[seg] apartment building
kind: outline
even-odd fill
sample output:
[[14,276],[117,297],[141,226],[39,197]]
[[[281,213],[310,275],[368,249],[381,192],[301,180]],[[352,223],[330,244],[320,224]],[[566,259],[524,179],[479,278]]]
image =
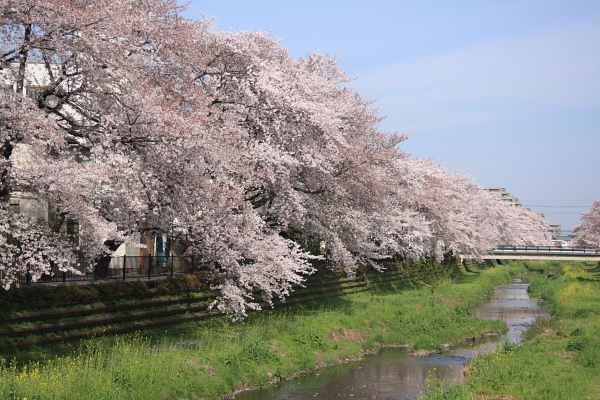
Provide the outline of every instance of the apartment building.
[[484,188],[484,190],[490,193],[499,197],[502,201],[507,203],[511,207],[523,207],[519,200],[515,197],[510,195],[505,188],[497,187],[493,187],[491,188]]

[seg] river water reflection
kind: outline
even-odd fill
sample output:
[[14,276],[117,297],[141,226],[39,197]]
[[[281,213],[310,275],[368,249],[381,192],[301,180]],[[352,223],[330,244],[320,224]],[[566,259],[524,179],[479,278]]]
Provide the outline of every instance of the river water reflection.
[[546,314],[544,310],[537,305],[538,300],[530,300],[527,291],[527,284],[514,283],[496,288],[492,300],[473,311],[473,317],[492,320],[501,320],[507,323],[509,330],[506,334],[476,341],[469,344],[459,344],[442,353],[423,357],[412,357],[404,348],[382,348],[377,354],[365,356],[362,360],[357,362],[319,370],[317,374],[312,374],[297,380],[288,381],[269,388],[241,393],[235,396],[235,400],[262,400],[267,399],[282,400],[327,399],[348,398],[364,400],[369,399],[416,399],[425,389],[425,381],[430,370],[436,369],[436,376],[449,381],[463,381],[462,368],[466,359],[471,357],[475,354],[488,352],[496,348],[498,343],[508,340],[517,343],[521,340],[522,334],[535,319]]

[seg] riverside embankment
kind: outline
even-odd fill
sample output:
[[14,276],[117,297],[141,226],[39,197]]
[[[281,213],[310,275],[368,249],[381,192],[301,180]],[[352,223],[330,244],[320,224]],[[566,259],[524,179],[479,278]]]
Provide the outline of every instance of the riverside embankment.
[[275,400],[306,400],[315,398],[328,399],[350,397],[356,400],[387,399],[415,400],[422,397],[426,391],[427,384],[439,380],[450,382],[464,382],[464,362],[478,354],[485,354],[495,350],[498,345],[505,347],[507,342],[515,344],[520,343],[524,332],[538,317],[547,318],[548,316],[544,309],[538,305],[539,300],[529,298],[527,291],[528,285],[521,283],[521,278],[514,278],[513,282],[497,287],[490,300],[476,307],[472,314],[476,318],[504,321],[507,325],[508,331],[500,335],[453,345],[443,351],[429,354],[425,351],[400,348],[382,348],[375,354],[367,355],[360,361],[343,366],[326,369],[294,381],[289,381],[264,389],[245,392],[235,396],[235,400],[260,400],[268,398]]
[[497,285],[509,280],[524,269],[521,263],[491,268],[477,268],[470,272],[457,270],[452,277],[453,282],[437,289],[435,299],[429,289],[399,282],[322,301],[309,309],[289,310],[273,314],[261,313],[242,324],[224,321],[178,330],[168,328],[149,337],[139,334],[91,339],[81,342],[86,346],[68,354],[48,355],[43,360],[28,362],[23,359],[5,360],[0,372],[0,396],[11,398],[107,399],[211,399],[254,387],[263,387],[275,381],[292,379],[316,369],[357,359],[384,346],[413,345],[414,349],[441,350],[444,344],[500,332],[506,325],[497,321],[487,321],[471,318],[469,308],[485,300]]

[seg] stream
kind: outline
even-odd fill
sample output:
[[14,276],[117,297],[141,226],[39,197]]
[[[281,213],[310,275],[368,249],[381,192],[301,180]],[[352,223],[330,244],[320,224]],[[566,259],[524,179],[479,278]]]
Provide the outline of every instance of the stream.
[[506,341],[517,343],[521,341],[523,332],[539,317],[547,317],[545,310],[538,305],[538,300],[529,299],[526,284],[521,284],[519,279],[515,279],[513,283],[497,287],[490,301],[478,307],[471,313],[474,317],[491,320],[502,320],[510,327],[507,333],[473,342],[458,344],[441,353],[422,357],[411,356],[406,348],[382,348],[376,354],[366,355],[360,361],[324,369],[296,380],[286,381],[268,388],[244,392],[235,395],[235,400],[290,400],[350,398],[359,400],[374,399],[392,400],[417,399],[425,390],[425,383],[429,371],[435,370],[435,376],[444,380],[463,382],[463,366],[465,361],[476,354],[489,352],[495,349],[499,343]]

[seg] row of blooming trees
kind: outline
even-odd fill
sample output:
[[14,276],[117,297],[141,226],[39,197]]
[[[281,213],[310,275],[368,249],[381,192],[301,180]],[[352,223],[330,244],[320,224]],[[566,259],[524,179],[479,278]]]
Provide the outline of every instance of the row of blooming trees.
[[[0,205],[0,267],[6,287],[19,269],[43,273],[52,262],[65,270],[75,263],[75,250],[61,234],[61,225],[73,220],[80,228],[80,250],[93,259],[109,253],[108,243],[129,243],[138,232],[171,232],[187,254],[199,255],[226,274],[220,309],[239,317],[250,304],[248,293],[258,287],[266,300],[287,295],[292,285],[312,271],[310,247],[316,246],[350,275],[359,263],[377,266],[392,254],[407,258],[441,257],[444,251],[480,256],[498,244],[548,244],[547,224],[528,210],[512,209],[492,198],[468,177],[450,173],[430,159],[417,159],[397,147],[407,136],[380,132],[378,108],[347,86],[351,80],[330,56],[311,53],[296,60],[278,41],[261,32],[215,32],[208,22],[183,19],[175,0],[17,0],[0,0],[0,36],[5,45],[0,56],[1,79],[14,90],[2,92],[0,125],[0,193],[5,199],[17,186],[48,201],[56,217],[51,229],[11,215],[6,204]],[[26,96],[28,84],[41,87],[35,95]]]

